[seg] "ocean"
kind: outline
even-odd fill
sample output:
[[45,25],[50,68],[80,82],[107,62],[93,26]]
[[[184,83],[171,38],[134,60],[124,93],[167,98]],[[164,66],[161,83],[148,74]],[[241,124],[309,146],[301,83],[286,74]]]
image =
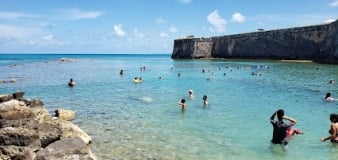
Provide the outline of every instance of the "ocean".
[[[205,59],[188,59],[174,60],[170,58],[170,54],[0,54],[0,80],[8,81],[15,78],[16,83],[0,83],[0,94],[9,94],[16,91],[25,91],[25,98],[37,98],[42,100],[45,106],[51,113],[58,108],[70,109],[76,112],[75,123],[92,137],[93,141],[91,148],[98,159],[128,159],[203,160],[210,159],[214,160],[233,159],[267,160],[276,159],[338,159],[338,146],[327,142],[320,142],[320,138],[328,136],[328,132],[330,125],[329,114],[338,112],[338,102],[326,102],[322,99],[327,92],[331,92],[334,97],[338,98],[338,67],[334,65],[318,64],[310,62],[295,62],[260,60]],[[284,109],[287,116],[297,119],[295,127],[303,131],[304,135],[296,135],[289,140],[288,150],[283,150],[279,145],[271,145],[272,129],[269,119],[272,113],[281,108]],[[186,99],[187,109],[183,113],[177,102],[182,98]],[[67,83],[72,78],[77,85],[73,88],[68,88]],[[203,95],[207,94],[209,105],[205,107],[202,100]],[[142,77],[144,82],[135,84],[133,81],[134,77]],[[75,62],[60,62],[62,57],[75,59]],[[194,92],[195,98],[190,99],[188,92],[191,88]],[[336,83],[328,84],[329,79],[333,79]],[[118,74],[122,68],[124,71],[123,75]]]

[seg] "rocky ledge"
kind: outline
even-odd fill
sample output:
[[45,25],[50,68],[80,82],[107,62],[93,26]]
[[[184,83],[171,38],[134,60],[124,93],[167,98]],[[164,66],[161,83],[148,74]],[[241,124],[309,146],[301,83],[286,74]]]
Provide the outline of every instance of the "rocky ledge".
[[74,119],[75,115],[73,111],[60,109],[55,111],[56,116],[52,117],[44,107],[43,102],[37,99],[23,99],[24,92],[17,92],[10,95],[0,95],[0,159],[5,160],[19,159],[32,160],[68,159],[87,160],[96,160],[90,149],[91,137],[89,136],[77,126],[70,121],[70,120]]

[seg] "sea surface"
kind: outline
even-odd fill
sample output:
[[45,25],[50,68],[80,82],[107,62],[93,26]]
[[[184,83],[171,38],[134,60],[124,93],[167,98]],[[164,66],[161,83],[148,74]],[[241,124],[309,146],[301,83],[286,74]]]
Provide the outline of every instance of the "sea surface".
[[[328,131],[330,126],[329,113],[338,113],[338,102],[326,102],[322,99],[327,92],[331,92],[333,96],[338,98],[338,66],[305,62],[300,63],[292,62],[257,60],[172,60],[169,54],[65,54],[0,54],[0,80],[8,81],[15,78],[16,83],[0,83],[0,94],[7,94],[17,91],[26,91],[25,98],[39,98],[44,102],[45,106],[52,114],[55,109],[61,108],[75,110],[76,116],[75,123],[92,137],[93,141],[91,148],[98,159],[145,159],[168,160],[235,160],[308,159],[338,159],[338,145],[334,145],[329,142],[320,142],[320,138],[328,136]],[[302,135],[296,135],[290,140],[287,150],[283,150],[279,145],[271,145],[272,127],[269,121],[271,114],[280,108],[284,109],[287,116],[295,118],[298,122],[295,127],[306,133]],[[183,113],[177,102],[182,98],[186,99],[187,110]],[[71,77],[76,83],[75,88],[69,88],[67,84]],[[207,94],[209,105],[205,107],[202,102],[202,96]],[[60,62],[61,57],[74,58],[75,62]],[[132,82],[135,77],[142,77],[145,82],[136,84]],[[187,93],[190,89],[194,91],[195,98],[190,99]],[[328,84],[329,79],[333,79],[336,83]],[[124,69],[124,75],[119,75],[120,69]]]

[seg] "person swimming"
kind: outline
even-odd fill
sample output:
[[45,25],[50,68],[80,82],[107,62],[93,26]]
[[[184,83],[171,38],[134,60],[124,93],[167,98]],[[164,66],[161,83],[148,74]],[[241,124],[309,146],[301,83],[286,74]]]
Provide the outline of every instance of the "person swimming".
[[186,100],[185,99],[181,99],[178,103],[180,106],[183,112],[184,111],[186,110],[186,102],[185,104]]
[[72,78],[71,78],[69,82],[68,83],[69,88],[70,87],[74,87],[75,85],[75,83]]
[[337,100],[332,97],[330,92],[327,92],[324,98],[325,101],[330,102],[334,101]]
[[190,89],[188,92],[189,94],[189,98],[192,99],[194,98],[193,90]]
[[133,81],[135,84],[139,82],[138,78],[136,76]]
[[203,105],[206,106],[208,105],[207,96],[205,94],[202,99],[203,99]]

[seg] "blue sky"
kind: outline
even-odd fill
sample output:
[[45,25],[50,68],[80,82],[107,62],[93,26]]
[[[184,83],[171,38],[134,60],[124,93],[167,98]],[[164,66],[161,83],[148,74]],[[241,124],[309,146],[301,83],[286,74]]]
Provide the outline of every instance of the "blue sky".
[[94,1],[76,0],[0,0],[0,53],[172,53],[174,39],[185,37],[190,34],[199,37],[207,37],[252,32],[261,27],[266,30],[320,24],[338,19],[338,0],[285,0],[281,1],[273,0],[169,0],[98,0]]

